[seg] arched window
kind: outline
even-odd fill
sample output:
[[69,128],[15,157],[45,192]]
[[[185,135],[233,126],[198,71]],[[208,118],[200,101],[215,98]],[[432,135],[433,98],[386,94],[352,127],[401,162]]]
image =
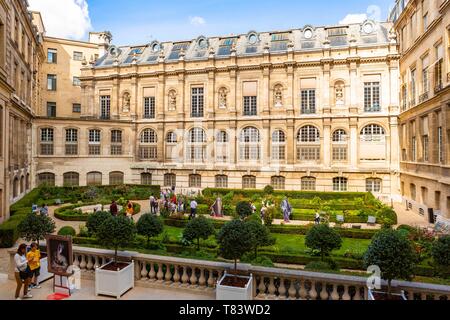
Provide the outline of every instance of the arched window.
[[63,185],[68,187],[79,186],[79,174],[76,172],[68,172],[63,174]]
[[347,135],[346,131],[342,129],[337,129],[339,130],[334,131],[332,138],[332,153],[333,161],[341,162],[343,161],[347,161],[348,157],[348,142]]
[[40,134],[40,154],[43,155],[53,155],[54,153],[53,149],[54,137],[54,129],[50,128],[42,128]]
[[111,133],[111,155],[122,155],[123,150],[122,149],[122,139],[123,139],[121,130],[112,130]]
[[167,187],[175,187],[176,185],[176,175],[174,174],[168,173],[164,175],[164,186]]
[[248,127],[243,129],[240,136],[240,159],[244,161],[259,161],[261,157],[260,135],[259,130],[253,127]]
[[109,175],[109,185],[120,185],[124,184],[124,173],[122,172],[111,172]]
[[141,184],[144,185],[152,185],[152,174],[150,173],[141,173]]
[[66,129],[65,132],[65,154],[68,155],[77,155],[78,153],[78,130],[76,129]]
[[384,141],[385,137],[385,129],[380,126],[375,124],[371,124],[363,128],[361,132],[361,140],[364,142],[380,142]]
[[189,187],[192,188],[201,188],[201,175],[196,174],[192,174],[190,175],[189,176]]
[[229,141],[228,133],[226,131],[222,130],[217,133],[217,142],[220,143],[228,143]]
[[167,133],[166,138],[166,143],[171,144],[173,144],[177,143],[177,136],[175,132],[171,131]]
[[216,161],[219,162],[226,162],[229,158],[229,136],[227,132],[223,130],[222,130],[217,133],[216,142]]
[[281,176],[275,176],[271,178],[271,185],[274,189],[279,190],[284,190],[285,188],[285,177]]
[[366,179],[366,191],[368,192],[377,193],[381,193],[382,189],[382,181],[381,179],[369,178],[371,179]]
[[347,135],[346,131],[342,129],[339,129],[335,131],[334,130],[333,137],[332,141],[336,143],[341,142],[347,142]]
[[337,177],[333,179],[333,191],[338,192],[346,192],[348,189],[348,179],[343,177]]
[[316,127],[308,125],[301,128],[297,135],[297,160],[304,162],[316,162],[320,161],[321,146],[320,145],[320,132]]
[[205,131],[201,128],[194,128],[189,131],[188,135],[187,156],[187,160],[191,162],[204,162],[206,158],[206,147],[207,137]]
[[87,173],[87,185],[90,186],[97,186],[102,185],[102,173],[98,172],[91,172]]
[[224,175],[216,175],[215,180],[215,187],[218,188],[228,188],[228,176]]
[[301,180],[301,190],[304,191],[316,191],[316,178],[312,177],[303,177]]
[[242,187],[245,189],[256,189],[256,177],[254,176],[243,176],[242,179]]
[[55,186],[55,175],[52,173],[42,173],[38,175],[38,185]]
[[30,190],[30,175],[28,172],[26,175],[26,190]]
[[153,160],[157,159],[158,155],[157,148],[157,135],[155,131],[151,129],[146,129],[141,133],[140,142],[140,159],[143,160]]
[[272,133],[272,159],[275,160],[285,160],[286,154],[286,137],[284,132],[280,130],[278,130]]
[[101,155],[101,131],[97,129],[92,129],[94,130],[89,130],[89,151],[88,149],[89,155]]

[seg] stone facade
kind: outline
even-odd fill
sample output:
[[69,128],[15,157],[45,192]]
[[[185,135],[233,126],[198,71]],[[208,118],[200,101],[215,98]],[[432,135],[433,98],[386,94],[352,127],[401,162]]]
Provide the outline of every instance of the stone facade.
[[331,191],[372,191],[380,196],[390,199],[399,193],[398,86],[398,55],[395,35],[390,32],[391,24],[368,21],[362,24],[314,28],[310,26],[284,32],[262,33],[251,32],[234,37],[216,38],[200,37],[194,40],[177,43],[154,43],[133,47],[110,47],[106,55],[82,69],[82,108],[80,117],[39,118],[35,121],[33,143],[37,183],[44,182],[81,185],[122,181],[126,183],[151,183],[182,188],[199,188],[220,186],[232,188],[263,187],[272,183],[277,189]]
[[400,90],[401,108],[400,120],[401,166],[401,193],[406,206],[429,219],[429,210],[438,216],[438,220],[450,222],[450,89],[449,82],[450,78],[449,57],[450,0],[435,0],[415,1],[411,0],[406,2],[399,1],[391,16],[398,34],[401,55],[400,64],[400,72],[401,84]]
[[33,25],[31,16],[27,9],[27,1],[21,0],[0,0],[0,223],[9,217],[9,205],[18,200],[32,188],[31,179],[32,162],[31,153],[32,120],[41,102],[39,86],[40,65],[44,57],[39,30]]

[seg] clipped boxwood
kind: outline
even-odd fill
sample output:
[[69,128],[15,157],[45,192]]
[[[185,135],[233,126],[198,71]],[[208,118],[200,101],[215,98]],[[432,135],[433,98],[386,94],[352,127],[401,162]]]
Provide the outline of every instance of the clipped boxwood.
[[[77,208],[94,205],[101,204],[107,209],[109,210],[110,203],[104,203],[86,203],[67,206],[59,208],[54,211],[54,216],[58,219],[64,221],[74,221],[85,222],[88,220],[89,214],[84,214],[79,211],[75,210]],[[134,212],[135,215],[141,213],[141,205],[133,202]],[[125,209],[122,209],[120,214],[125,214]]]
[[62,227],[58,232],[58,235],[63,236],[72,236],[72,237],[76,236],[76,231],[73,227],[69,226],[64,226],[66,227]]
[[0,226],[0,248],[10,248],[14,246],[16,242],[19,238],[18,226],[26,217],[26,215],[15,215],[8,220],[2,224]]

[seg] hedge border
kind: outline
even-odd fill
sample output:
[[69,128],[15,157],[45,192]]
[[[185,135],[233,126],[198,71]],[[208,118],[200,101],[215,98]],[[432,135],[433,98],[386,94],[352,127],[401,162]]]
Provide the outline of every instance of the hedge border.
[[[79,207],[88,206],[99,204],[105,205],[109,205],[109,203],[82,203],[84,204],[79,204],[62,207],[55,210],[54,214],[55,218],[56,218],[63,221],[81,222],[85,222],[88,220],[89,214],[77,215],[66,215],[62,212],[69,210],[73,210]],[[140,203],[132,202],[135,210],[134,215],[138,215],[141,211],[141,207]],[[125,212],[122,209],[121,213]]]

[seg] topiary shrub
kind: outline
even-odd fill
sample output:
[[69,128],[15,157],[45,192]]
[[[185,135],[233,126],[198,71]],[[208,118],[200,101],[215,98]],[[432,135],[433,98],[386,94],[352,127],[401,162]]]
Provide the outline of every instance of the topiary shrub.
[[34,214],[30,214],[18,225],[18,229],[20,237],[28,241],[32,241],[37,242],[40,240],[45,240],[46,235],[52,234],[55,230],[56,226],[54,221],[48,216],[38,215]]
[[309,263],[305,266],[305,270],[314,271],[332,271],[333,269],[327,262],[321,261],[314,261]]
[[236,212],[238,216],[242,219],[244,219],[252,215],[253,211],[250,203],[245,201],[240,201],[242,202],[238,202],[236,206]]
[[214,226],[210,219],[200,216],[200,217],[190,220],[186,226],[183,232],[183,238],[188,241],[191,242],[195,240],[197,241],[197,251],[201,250],[200,249],[200,239],[207,240],[210,236],[215,234]]
[[150,238],[155,237],[159,235],[163,232],[164,227],[163,223],[160,218],[157,217],[151,214],[147,213],[147,214],[142,215],[139,219],[136,225],[137,231],[138,234],[146,237],[147,241],[146,244],[149,245]]
[[266,226],[262,224],[260,220],[258,221],[252,221],[246,222],[249,233],[252,235],[252,247],[254,251],[254,258],[256,259],[258,256],[258,248],[263,247],[270,246],[275,244],[275,239],[271,235],[269,230]]
[[434,263],[439,268],[446,271],[450,268],[450,236],[448,235],[446,236],[441,237],[436,241],[434,242],[431,251]]
[[264,216],[264,225],[268,227],[271,227],[273,223],[276,213],[276,208],[273,206],[269,206],[271,207],[268,207],[266,212]]
[[90,235],[96,235],[102,223],[108,219],[111,215],[110,213],[101,211],[98,211],[94,213],[90,215],[89,214],[86,224],[86,226],[88,230]]
[[335,230],[331,228],[326,224],[320,224],[312,227],[308,232],[306,236],[305,243],[307,247],[311,249],[316,250],[320,253],[321,259],[323,262],[326,255],[327,257],[330,253],[330,252],[336,249],[340,249],[342,245],[342,240],[339,234]]
[[73,227],[69,226],[64,226],[66,227],[62,227],[58,232],[58,235],[63,236],[70,236],[75,237],[76,235],[76,231]]
[[265,195],[272,195],[274,193],[274,189],[271,185],[267,185],[264,189],[263,191]]

